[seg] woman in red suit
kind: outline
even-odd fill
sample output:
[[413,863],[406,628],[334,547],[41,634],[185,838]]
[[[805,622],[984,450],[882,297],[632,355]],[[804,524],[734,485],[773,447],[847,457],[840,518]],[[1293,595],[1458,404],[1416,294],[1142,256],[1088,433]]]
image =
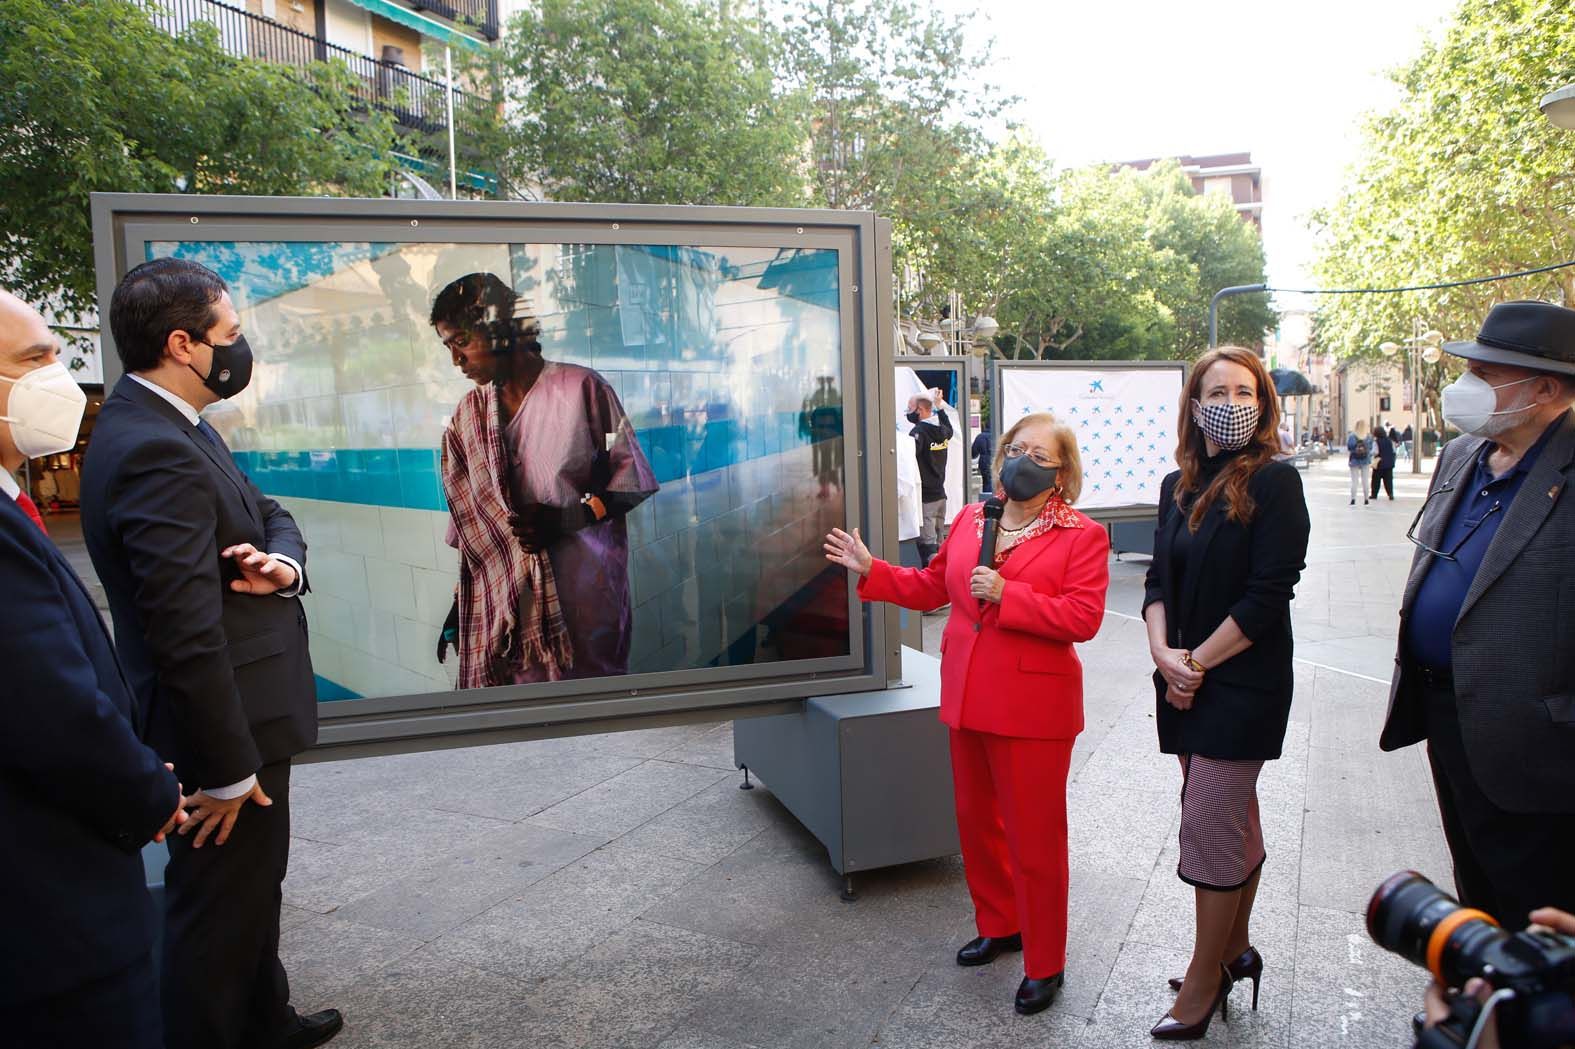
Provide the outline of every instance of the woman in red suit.
[[1083,479],[1075,436],[1047,413],[1024,416],[1004,435],[994,463],[1005,503],[993,565],[980,565],[983,526],[982,503],[965,507],[926,568],[899,568],[873,558],[857,534],[835,529],[826,539],[827,558],[860,574],[859,596],[925,611],[950,601],[952,608],[941,642],[941,720],[949,726],[957,818],[965,869],[980,935],[957,953],[958,965],[986,965],[1005,951],[1024,951],[1025,976],[1013,1003],[1020,1014],[1036,1013],[1050,1004],[1062,984],[1065,964],[1068,887],[1066,784],[1074,739],[1083,727],[1082,669],[1072,643],[1092,639],[1101,624],[1108,581],[1108,538],[1103,528],[1072,508]]

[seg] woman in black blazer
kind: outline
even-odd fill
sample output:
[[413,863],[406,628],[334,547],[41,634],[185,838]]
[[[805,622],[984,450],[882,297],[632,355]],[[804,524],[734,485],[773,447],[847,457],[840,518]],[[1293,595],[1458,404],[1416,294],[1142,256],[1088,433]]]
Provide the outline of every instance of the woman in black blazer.
[[1185,978],[1170,982],[1180,992],[1171,1010],[1151,1032],[1159,1040],[1189,1040],[1202,1037],[1216,1008],[1222,1008],[1233,980],[1252,979],[1254,1009],[1263,962],[1249,941],[1249,919],[1265,854],[1255,788],[1264,761],[1280,757],[1293,692],[1292,639],[1289,605],[1305,559],[1310,525],[1300,478],[1293,464],[1277,461],[1279,413],[1273,383],[1256,353],[1237,347],[1223,347],[1200,358],[1182,394],[1176,471],[1162,481],[1153,561],[1147,575],[1144,614],[1155,671],[1160,750],[1179,756],[1183,775],[1179,876],[1195,888],[1196,927],[1193,954]]

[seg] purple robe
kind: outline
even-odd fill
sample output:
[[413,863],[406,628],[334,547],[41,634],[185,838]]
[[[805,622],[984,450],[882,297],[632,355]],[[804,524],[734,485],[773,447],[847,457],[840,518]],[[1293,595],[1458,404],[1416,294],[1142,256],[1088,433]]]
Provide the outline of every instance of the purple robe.
[[[579,504],[582,495],[594,490],[638,495],[641,501],[660,488],[615,391],[596,371],[578,365],[548,361],[503,433],[511,461],[510,498],[514,507],[532,502],[568,508]],[[627,674],[631,638],[632,616],[628,571],[628,538],[625,518],[618,515],[566,535],[547,548],[573,651],[573,667],[560,677],[568,679]],[[532,667],[514,677],[514,684],[552,680],[544,668]],[[594,475],[599,453],[605,450],[599,488]],[[451,524],[450,545],[458,544]]]

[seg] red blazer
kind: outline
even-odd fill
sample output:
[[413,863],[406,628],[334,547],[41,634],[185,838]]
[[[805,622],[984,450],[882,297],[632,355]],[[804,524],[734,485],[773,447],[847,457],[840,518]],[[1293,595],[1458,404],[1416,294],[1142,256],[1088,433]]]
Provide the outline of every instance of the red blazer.
[[945,542],[926,568],[897,568],[878,558],[857,588],[863,600],[892,602],[913,609],[930,609],[950,600],[952,607],[941,641],[941,720],[950,727],[1021,738],[1070,740],[1084,728],[1082,668],[1072,644],[1093,638],[1102,621],[1108,584],[1108,537],[1104,528],[1075,510],[1076,527],[1056,527],[1015,547],[1000,571],[1005,581],[1001,602],[981,602],[969,593],[969,581],[981,553],[976,521],[982,504],[970,504],[957,516]]

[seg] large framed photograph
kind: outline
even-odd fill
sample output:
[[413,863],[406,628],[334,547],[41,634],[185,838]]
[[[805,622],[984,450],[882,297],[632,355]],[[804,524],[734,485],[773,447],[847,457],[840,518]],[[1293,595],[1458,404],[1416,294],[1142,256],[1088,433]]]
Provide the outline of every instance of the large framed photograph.
[[[326,746],[397,749],[678,712],[713,711],[887,685],[886,616],[864,610],[845,571],[824,561],[821,537],[835,525],[882,536],[885,456],[865,454],[895,422],[865,415],[891,380],[890,350],[873,337],[887,311],[875,293],[876,221],[866,214],[735,209],[100,195],[93,202],[102,299],[131,265],[166,255],[201,262],[225,278],[258,362],[247,390],[205,411],[249,478],[294,514],[309,544],[306,605]],[[120,378],[116,354],[106,353],[107,384]]]

